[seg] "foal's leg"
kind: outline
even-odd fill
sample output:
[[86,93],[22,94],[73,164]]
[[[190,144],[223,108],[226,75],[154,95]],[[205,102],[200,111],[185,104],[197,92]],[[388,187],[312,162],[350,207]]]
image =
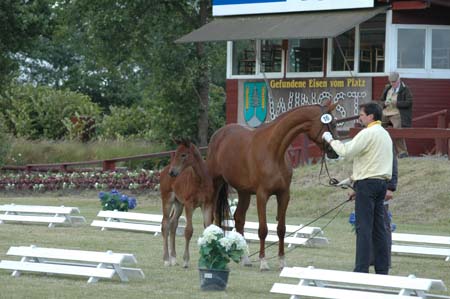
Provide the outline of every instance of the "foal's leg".
[[185,248],[183,258],[184,262],[183,263],[183,267],[186,268],[188,267],[190,258],[189,249],[189,244],[193,234],[192,216],[193,214],[194,209],[193,205],[192,200],[186,200],[185,205],[186,224],[185,233]]
[[176,246],[175,244],[176,232],[178,225],[180,215],[181,216],[183,209],[183,204],[181,203],[177,200],[175,200],[174,203],[173,214],[171,215],[170,222],[170,265],[173,266],[177,264],[176,259]]
[[[251,194],[249,193],[238,191],[238,198],[239,198],[237,207],[234,216],[235,223],[235,227],[236,231],[243,235],[244,235],[244,227],[245,223],[246,213],[249,207],[250,202]],[[241,259],[241,264],[245,266],[252,266],[251,262],[247,254],[244,254]]]
[[163,240],[163,259],[165,267],[170,265],[168,242],[169,235],[170,219],[170,214],[175,197],[175,195],[171,192],[162,192],[162,209],[163,217],[161,227],[162,234]]
[[290,193],[289,189],[282,192],[277,195],[277,203],[278,201],[277,210],[277,218],[278,222],[277,229],[277,233],[279,240],[279,254],[278,252],[279,260],[279,264],[280,270],[286,266],[284,250],[284,241],[286,229],[286,225],[285,221],[287,208],[290,198]]
[[265,192],[257,192],[257,208],[259,223],[258,235],[260,240],[260,252],[259,256],[260,260],[260,271],[270,270],[269,266],[265,257],[265,240],[268,233],[266,214],[266,208],[268,196]]

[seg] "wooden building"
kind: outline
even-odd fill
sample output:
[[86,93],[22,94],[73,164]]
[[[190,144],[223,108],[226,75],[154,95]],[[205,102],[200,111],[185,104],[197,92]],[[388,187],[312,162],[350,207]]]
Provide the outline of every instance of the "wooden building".
[[[320,103],[329,98],[339,103],[336,115],[340,119],[357,115],[359,104],[380,98],[390,72],[397,71],[413,93],[413,118],[450,108],[450,1],[442,0],[271,0],[213,0],[213,21],[178,40],[182,42],[227,41],[227,85],[226,114],[228,123],[238,123],[252,127],[257,127],[276,118],[280,114],[298,106]],[[416,155],[430,152],[434,143],[429,140],[408,140],[409,154]],[[437,127],[437,116],[413,121],[413,127]],[[448,113],[439,121],[447,127],[450,121]],[[344,130],[354,125],[346,123],[340,128]]]

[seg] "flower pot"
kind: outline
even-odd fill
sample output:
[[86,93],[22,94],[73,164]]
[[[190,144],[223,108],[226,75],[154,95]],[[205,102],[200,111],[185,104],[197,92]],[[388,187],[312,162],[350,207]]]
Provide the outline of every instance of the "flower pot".
[[225,290],[228,280],[229,270],[221,270],[209,269],[199,268],[200,280],[200,285],[202,290],[209,291],[220,291]]

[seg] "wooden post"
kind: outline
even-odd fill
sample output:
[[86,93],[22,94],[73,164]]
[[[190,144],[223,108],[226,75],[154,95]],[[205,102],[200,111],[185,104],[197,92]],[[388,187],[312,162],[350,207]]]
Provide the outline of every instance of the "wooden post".
[[116,167],[115,169],[115,161],[110,161],[106,160],[102,162],[103,166],[103,171],[115,171]]
[[[435,139],[436,153],[438,155],[448,154],[446,142],[448,140],[444,139]],[[438,114],[437,127],[438,128],[445,128],[446,126],[445,122],[446,118],[446,114],[440,114],[439,116]]]

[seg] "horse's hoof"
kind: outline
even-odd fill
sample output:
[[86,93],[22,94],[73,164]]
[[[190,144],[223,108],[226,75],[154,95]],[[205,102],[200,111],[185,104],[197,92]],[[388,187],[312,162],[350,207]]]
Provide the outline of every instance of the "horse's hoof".
[[247,267],[252,267],[252,264],[247,255],[244,255],[241,259],[241,265]]
[[170,260],[170,265],[173,266],[177,265],[177,263],[176,258],[172,257]]
[[280,257],[279,260],[279,269],[282,270],[285,266],[286,268],[286,264],[285,257]]
[[168,261],[164,261],[164,266],[168,267],[169,265],[170,267],[170,262]]
[[261,260],[260,258],[260,271],[266,271],[270,270],[270,268],[266,260],[267,259],[262,258]]
[[183,268],[185,268],[185,269],[189,267],[189,263],[188,262],[184,262],[183,264]]

